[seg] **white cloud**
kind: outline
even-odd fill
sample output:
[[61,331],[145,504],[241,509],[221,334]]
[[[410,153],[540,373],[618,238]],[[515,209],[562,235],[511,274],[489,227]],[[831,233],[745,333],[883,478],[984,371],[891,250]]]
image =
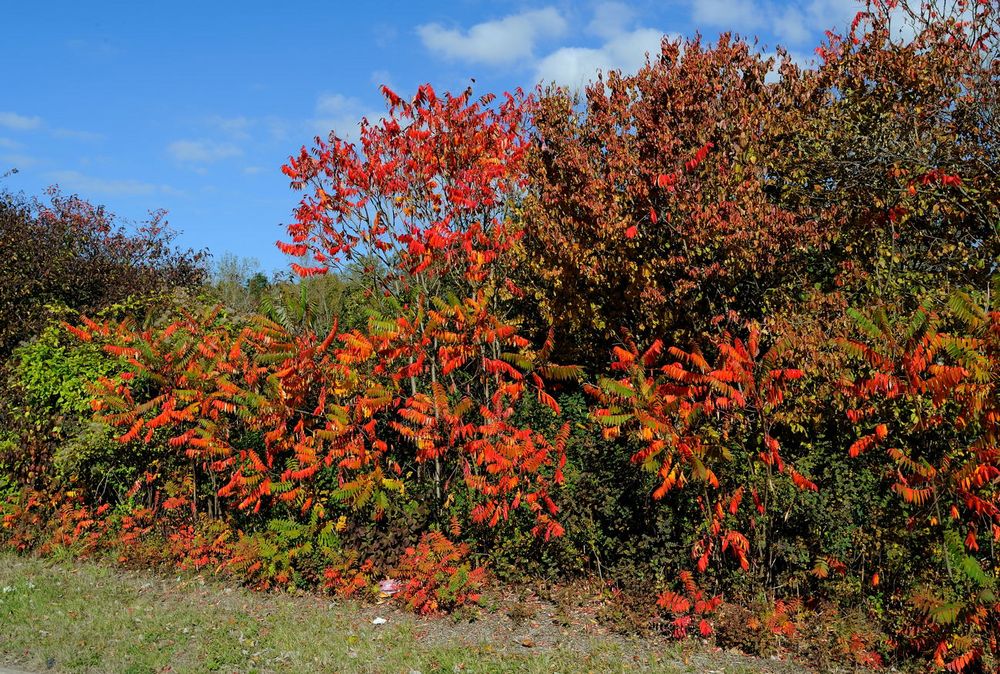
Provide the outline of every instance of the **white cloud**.
[[16,149],[21,147],[21,144],[8,138],[0,137],[0,148],[9,149]]
[[632,8],[616,0],[604,0],[594,6],[590,21],[586,26],[586,33],[599,38],[599,46],[566,46],[553,51],[535,63],[535,78],[544,86],[552,83],[573,88],[578,88],[597,78],[598,72],[605,73],[616,70],[626,73],[634,73],[644,65],[650,55],[654,58],[659,55],[664,32],[655,28],[635,25],[635,13]]
[[598,48],[567,47],[557,50],[541,60],[536,66],[536,79],[544,84],[554,82],[558,84],[573,87],[579,87],[594,79],[598,71],[620,70],[624,72],[634,72],[644,65],[648,54],[655,56],[659,53],[663,32],[648,28],[640,28],[616,34]]
[[0,126],[15,130],[30,130],[39,128],[42,124],[41,118],[36,116],[26,116],[11,112],[6,112],[0,111]]
[[785,44],[801,44],[817,37],[807,24],[807,20],[798,8],[789,6],[775,16],[773,20],[773,31]]
[[843,29],[864,5],[858,0],[815,0],[791,5],[770,0],[690,0],[693,22],[700,27],[710,26],[724,30],[732,30],[745,34],[754,34],[765,29],[782,44],[802,46],[814,42],[826,29]]
[[801,6],[802,12],[786,8],[782,9],[775,5],[769,7],[769,15],[774,17],[776,37],[785,44],[800,45],[811,44],[827,30],[834,29],[843,29],[864,6],[859,0],[815,0]]
[[177,190],[166,185],[158,185],[131,179],[108,179],[85,175],[77,171],[67,170],[47,173],[47,177],[57,183],[72,190],[88,195],[93,194],[109,196],[145,196],[157,193],[168,194],[178,194]]
[[821,32],[829,29],[841,27],[845,22],[849,22],[858,12],[866,9],[865,4],[862,0],[812,0],[807,6],[806,16],[813,22],[812,29]]
[[533,57],[536,41],[550,37],[558,37],[567,30],[567,22],[556,9],[549,7],[504,17],[500,19],[476,24],[467,30],[449,29],[435,23],[422,25],[417,28],[417,32],[426,48],[448,58],[492,65],[508,64]]
[[692,8],[692,18],[696,25],[724,26],[741,31],[753,30],[762,24],[763,18],[758,7],[753,0],[691,0]]
[[241,155],[242,151],[237,145],[230,143],[220,143],[204,140],[178,140],[168,144],[167,151],[176,161],[203,164]]
[[595,7],[593,17],[587,27],[588,32],[606,39],[610,39],[624,33],[634,18],[634,10],[619,2],[602,2]]
[[315,116],[310,125],[313,133],[325,136],[331,132],[335,133],[338,137],[349,140],[357,139],[360,120],[365,117],[372,121],[378,117],[378,113],[368,108],[358,99],[335,93],[327,93],[319,96],[315,106]]

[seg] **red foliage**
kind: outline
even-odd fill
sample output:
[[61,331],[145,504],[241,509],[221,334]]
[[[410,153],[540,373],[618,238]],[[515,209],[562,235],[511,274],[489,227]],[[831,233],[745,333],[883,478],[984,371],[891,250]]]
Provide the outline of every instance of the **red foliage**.
[[423,535],[417,546],[406,549],[397,569],[397,575],[404,585],[396,596],[407,603],[413,610],[421,614],[428,614],[452,609],[465,604],[478,602],[481,588],[485,579],[485,568],[472,566],[466,559],[470,548],[465,544],[454,544],[439,532],[428,532]]
[[282,168],[296,189],[310,189],[297,210],[295,222],[287,227],[291,242],[278,245],[287,254],[311,257],[310,266],[295,268],[300,274],[321,273],[360,254],[376,256],[399,279],[412,283],[418,275],[437,276],[459,270],[472,280],[486,279],[498,257],[516,241],[517,233],[505,216],[508,199],[524,187],[523,160],[528,146],[523,129],[532,102],[517,91],[492,108],[492,95],[473,100],[471,90],[459,95],[438,95],[430,85],[422,85],[410,102],[382,86],[388,113],[379,121],[362,120],[357,144],[349,143],[331,133],[329,143],[318,139],[313,150],[304,148]]
[[[623,374],[620,379],[605,378],[587,389],[602,404],[593,417],[605,427],[605,434],[615,436],[626,425],[646,446],[632,457],[633,462],[656,472],[660,484],[652,493],[656,500],[692,481],[703,482],[705,497],[698,500],[706,519],[702,536],[691,550],[699,571],[704,572],[713,553],[728,553],[744,571],[750,569],[749,542],[744,534],[726,526],[726,517],[738,513],[746,485],[727,485],[717,472],[734,456],[730,443],[756,443],[755,457],[767,472],[785,473],[798,488],[816,491],[816,485],[789,465],[782,456],[776,434],[775,410],[782,402],[789,385],[803,376],[802,370],[780,366],[781,348],[762,349],[760,326],[749,323],[746,340],[723,330],[713,345],[718,357],[712,366],[698,349],[688,352],[672,346],[665,351],[672,360],[657,367],[664,349],[661,342],[656,342],[642,353],[631,343],[628,349],[616,347],[613,369]],[[766,509],[755,495],[754,500],[762,516]]]
[[709,617],[718,609],[722,602],[721,596],[708,596],[705,591],[697,586],[690,572],[682,571],[679,577],[681,587],[679,592],[668,590],[661,593],[656,604],[673,618],[671,622],[673,636],[678,639],[685,638],[696,622],[699,633],[702,637],[710,636],[713,630]]
[[[121,442],[162,440],[192,462],[195,472],[219,477],[221,507],[258,513],[262,508],[289,507],[322,520],[342,504],[381,520],[390,504],[408,491],[404,468],[431,477],[435,500],[444,503],[457,475],[471,492],[471,519],[492,527],[522,507],[535,515],[534,534],[546,538],[563,534],[551,490],[562,482],[568,426],[552,438],[513,422],[516,407],[529,394],[558,415],[559,407],[546,382],[575,379],[579,369],[551,364],[552,336],[539,350],[497,311],[498,265],[517,237],[508,212],[510,196],[523,186],[523,119],[531,103],[516,93],[492,108],[490,96],[473,103],[469,95],[439,97],[426,85],[409,104],[385,88],[388,116],[377,124],[362,123],[359,147],[335,138],[293,158],[284,169],[297,189],[311,188],[288,229],[293,241],[278,246],[288,253],[312,258],[296,268],[301,275],[321,274],[362,254],[381,260],[364,270],[389,297],[385,315],[371,319],[366,328],[341,332],[335,323],[324,337],[307,331],[299,335],[260,317],[236,328],[216,311],[181,318],[154,331],[88,321],[74,335],[99,342],[128,369],[123,376],[102,381],[95,408],[103,421],[122,429]],[[242,441],[249,430],[263,440],[250,446]],[[332,478],[338,488],[332,493],[319,487]]]
[[950,303],[962,332],[940,332],[938,315],[919,309],[904,325],[892,325],[883,311],[871,317],[856,314],[860,338],[842,341],[842,347],[856,360],[857,370],[843,384],[852,423],[865,430],[848,450],[851,457],[881,466],[888,485],[903,501],[910,527],[929,526],[942,545],[946,575],[962,595],[954,600],[928,589],[918,589],[910,601],[915,616],[906,632],[911,646],[929,655],[937,666],[960,672],[981,661],[985,652],[997,652],[1000,607],[993,593],[993,556],[980,549],[977,533],[983,532],[996,539],[1000,530],[1000,504],[995,486],[1000,476],[1000,451],[996,448],[1000,432],[1000,312],[985,312],[964,295],[955,294]]

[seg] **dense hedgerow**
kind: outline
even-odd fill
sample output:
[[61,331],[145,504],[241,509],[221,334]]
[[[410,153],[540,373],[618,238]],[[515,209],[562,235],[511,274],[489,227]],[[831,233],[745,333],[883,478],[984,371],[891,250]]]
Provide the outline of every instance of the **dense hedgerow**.
[[[75,431],[52,432],[48,452],[35,453],[16,431],[5,436],[2,542],[21,550],[111,552],[123,563],[210,568],[259,587],[319,587],[346,595],[386,590],[425,614],[477,600],[488,567],[500,578],[598,578],[618,603],[611,609],[681,637],[692,633],[763,653],[805,641],[867,667],[918,659],[951,671],[996,669],[1000,639],[994,544],[1000,537],[998,237],[997,10],[993,3],[958,2],[951,9],[874,3],[841,35],[830,33],[812,69],[762,56],[742,38],[670,42],[636,74],[608,73],[577,99],[557,88],[503,98],[439,95],[426,85],[409,101],[386,89],[387,115],[362,127],[354,145],[334,136],[292,156],[283,170],[303,196],[282,247],[300,281],[215,288],[231,307],[187,300],[110,320],[93,316],[47,331],[16,353],[10,381],[23,391],[23,408],[41,419],[73,418]],[[96,415],[85,433],[83,400]]]

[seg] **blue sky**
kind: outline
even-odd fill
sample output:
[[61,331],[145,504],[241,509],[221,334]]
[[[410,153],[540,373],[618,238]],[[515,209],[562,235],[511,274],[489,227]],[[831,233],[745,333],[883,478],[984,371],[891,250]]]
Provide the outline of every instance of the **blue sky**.
[[19,173],[0,182],[4,188],[36,195],[51,183],[104,205],[126,218],[140,219],[152,208],[166,208],[183,245],[258,259],[265,270],[282,269],[287,262],[274,246],[298,199],[278,169],[287,157],[318,134],[349,133],[363,115],[376,116],[382,108],[377,86],[385,82],[404,96],[426,81],[440,90],[464,90],[475,77],[477,93],[532,87],[540,78],[577,86],[601,68],[636,69],[664,34],[716,36],[722,29],[760,37],[769,48],[778,43],[807,59],[825,29],[843,25],[858,10],[854,0],[773,1],[769,0],[683,0],[537,3],[461,0],[453,3],[391,2],[266,2],[261,0],[181,2],[51,0],[13,3],[4,9],[5,37],[0,46],[5,69],[0,106],[0,174],[15,166]]

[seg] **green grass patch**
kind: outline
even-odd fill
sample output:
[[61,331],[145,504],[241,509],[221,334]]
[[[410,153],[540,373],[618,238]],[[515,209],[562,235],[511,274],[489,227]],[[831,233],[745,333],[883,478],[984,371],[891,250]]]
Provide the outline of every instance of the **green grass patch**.
[[[545,672],[704,671],[703,663],[684,664],[678,648],[660,654],[634,641],[612,638],[589,638],[569,633],[564,643],[524,645],[493,629],[500,616],[489,614],[476,620],[451,618],[419,619],[389,606],[372,606],[314,596],[254,593],[195,576],[169,577],[123,571],[94,563],[48,560],[0,554],[0,663],[32,671],[98,672],[139,674],[149,672],[477,672]],[[371,623],[375,615],[386,615],[388,623],[377,627]],[[755,670],[727,665],[726,672]]]

